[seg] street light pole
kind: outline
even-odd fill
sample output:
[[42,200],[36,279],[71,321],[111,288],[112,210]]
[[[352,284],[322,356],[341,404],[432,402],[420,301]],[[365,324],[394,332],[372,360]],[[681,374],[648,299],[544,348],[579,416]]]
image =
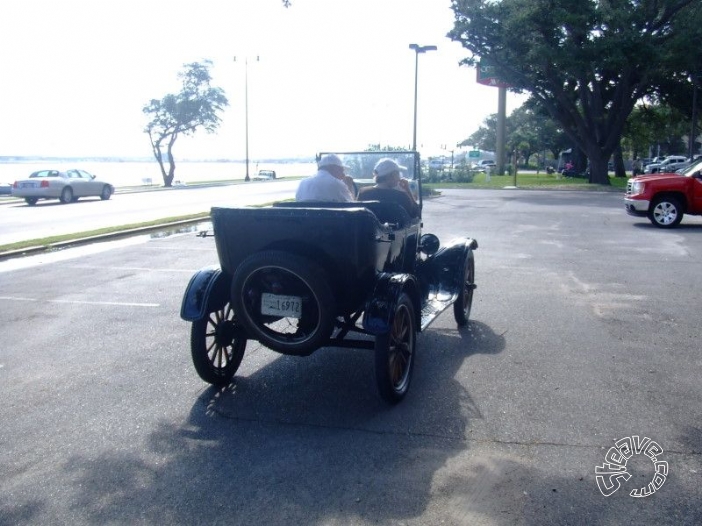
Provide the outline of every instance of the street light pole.
[[[248,121],[249,121],[248,114],[248,57],[245,57],[245,159],[245,181],[250,181],[249,166],[249,144]],[[258,61],[260,57],[256,56],[256,61]],[[234,57],[234,61],[236,61],[236,57]]]
[[248,58],[245,58],[245,148],[246,166],[245,181],[250,181],[249,168],[249,145],[248,122]]
[[415,50],[415,72],[414,95],[414,112],[413,135],[412,149],[416,152],[417,146],[417,100],[418,78],[418,58],[419,54],[429,51],[437,50],[437,46],[434,45],[422,46],[415,44],[410,44],[409,48]]
[[697,133],[696,129],[697,121],[697,106],[698,84],[699,76],[695,75],[692,76],[693,90],[692,107],[691,130],[690,138],[689,143],[689,157],[692,161],[695,151],[694,147]]

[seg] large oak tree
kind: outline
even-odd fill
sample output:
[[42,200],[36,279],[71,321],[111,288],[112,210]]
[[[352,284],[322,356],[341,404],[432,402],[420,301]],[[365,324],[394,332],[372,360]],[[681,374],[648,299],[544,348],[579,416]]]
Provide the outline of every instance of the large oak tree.
[[456,22],[448,37],[461,43],[471,54],[461,63],[475,66],[481,58],[494,64],[500,77],[516,89],[530,92],[562,126],[564,131],[587,156],[590,163],[590,183],[609,184],[606,164],[619,145],[626,120],[638,100],[656,90],[662,79],[684,76],[692,67],[692,56],[698,57],[697,43],[702,41],[702,25],[689,22],[702,20],[702,2],[698,0],[451,0]]

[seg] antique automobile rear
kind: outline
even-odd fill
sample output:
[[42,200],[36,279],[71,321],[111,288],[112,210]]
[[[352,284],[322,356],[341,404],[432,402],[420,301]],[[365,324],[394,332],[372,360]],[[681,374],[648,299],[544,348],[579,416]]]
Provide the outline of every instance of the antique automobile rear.
[[372,212],[354,203],[350,208],[304,208],[284,206],[265,208],[213,208],[211,214],[217,250],[222,270],[232,276],[245,258],[251,254],[273,250],[297,255],[312,261],[321,267],[329,281],[335,298],[336,310],[335,315],[343,316],[358,310],[372,288],[376,274],[386,268],[393,268],[399,255],[390,253],[396,252],[404,239],[397,239],[391,228],[383,226]]
[[[211,216],[219,264],[199,270],[190,280],[183,299],[180,316],[191,323],[191,349],[193,364],[202,379],[215,385],[227,385],[240,365],[248,340],[255,340],[278,353],[305,356],[323,347],[361,348],[374,350],[376,382],[381,397],[393,404],[405,398],[413,372],[417,334],[452,305],[458,327],[468,324],[475,284],[474,252],[478,243],[470,238],[461,238],[442,247],[436,235],[421,233],[421,217],[413,218],[397,203],[372,201],[344,203],[316,202],[282,202],[262,208],[212,208]],[[350,159],[362,178],[380,154],[365,152]],[[384,157],[408,158],[415,169],[411,176],[421,192],[417,152],[381,152]]]

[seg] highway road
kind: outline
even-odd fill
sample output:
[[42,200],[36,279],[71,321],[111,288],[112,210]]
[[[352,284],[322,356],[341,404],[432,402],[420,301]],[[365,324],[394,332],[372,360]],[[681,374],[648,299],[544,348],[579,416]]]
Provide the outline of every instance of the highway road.
[[77,202],[64,205],[57,200],[41,201],[35,206],[29,206],[23,201],[0,205],[0,245],[26,240],[85,231],[123,224],[139,223],[164,218],[207,212],[214,206],[239,206],[260,204],[293,197],[299,180],[283,180],[243,183],[220,186],[203,187],[195,186],[130,193],[118,193],[107,201],[91,198],[82,199]]

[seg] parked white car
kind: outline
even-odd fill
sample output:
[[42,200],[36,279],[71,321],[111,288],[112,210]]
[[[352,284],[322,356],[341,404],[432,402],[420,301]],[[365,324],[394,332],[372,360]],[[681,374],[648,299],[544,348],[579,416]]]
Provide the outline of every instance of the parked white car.
[[483,159],[473,164],[472,169],[479,171],[486,171],[488,168],[493,169],[496,167],[496,163],[494,159]]

